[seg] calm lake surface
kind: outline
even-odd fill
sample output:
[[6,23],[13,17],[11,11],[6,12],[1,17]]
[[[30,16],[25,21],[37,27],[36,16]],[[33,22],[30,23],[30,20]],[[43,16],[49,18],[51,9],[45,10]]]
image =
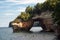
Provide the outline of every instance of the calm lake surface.
[[38,32],[42,30],[40,27],[34,27],[30,29],[32,30],[29,30],[34,32],[32,33],[25,32],[13,33],[13,32],[12,28],[5,27],[1,27],[0,30],[0,40],[54,40],[55,36],[54,33],[44,32]]

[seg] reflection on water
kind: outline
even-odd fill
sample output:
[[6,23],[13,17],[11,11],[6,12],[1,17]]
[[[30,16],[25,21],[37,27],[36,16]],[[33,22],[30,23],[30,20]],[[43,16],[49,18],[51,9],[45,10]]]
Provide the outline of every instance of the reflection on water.
[[38,31],[44,30],[40,27],[33,27],[29,30],[35,32],[40,32]]

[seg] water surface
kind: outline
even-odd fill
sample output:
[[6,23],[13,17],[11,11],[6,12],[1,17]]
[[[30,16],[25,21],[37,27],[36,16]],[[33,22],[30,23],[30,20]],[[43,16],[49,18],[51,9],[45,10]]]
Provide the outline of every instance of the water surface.
[[[34,31],[34,33],[28,33],[28,32],[19,32],[19,33],[13,33],[13,31],[12,28],[9,28],[7,27],[5,28],[5,27],[2,27],[0,28],[0,40],[53,40],[55,36],[54,33],[49,33],[49,32],[38,32],[38,31],[43,30],[41,28],[39,29],[39,27],[36,28],[37,27],[31,29],[31,31]],[[35,30],[37,30],[36,33]],[[38,30],[37,29],[38,29]]]

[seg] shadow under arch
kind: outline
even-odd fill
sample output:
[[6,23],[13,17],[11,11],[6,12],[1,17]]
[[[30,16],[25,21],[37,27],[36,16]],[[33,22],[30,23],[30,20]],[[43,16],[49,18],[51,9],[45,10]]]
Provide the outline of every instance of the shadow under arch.
[[33,26],[35,22],[39,22],[39,25],[45,32],[46,28],[46,27],[43,21],[43,18],[36,18],[32,20],[34,21]]

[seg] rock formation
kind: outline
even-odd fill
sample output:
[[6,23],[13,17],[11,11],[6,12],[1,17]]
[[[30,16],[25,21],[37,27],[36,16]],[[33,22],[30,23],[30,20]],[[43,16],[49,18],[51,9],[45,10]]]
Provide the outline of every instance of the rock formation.
[[13,31],[15,32],[16,30],[19,31],[29,31],[30,29],[33,25],[33,20],[30,20],[26,21],[21,21],[17,23],[18,22],[14,23],[15,22],[12,23],[13,27]]
[[32,19],[36,20],[34,21],[39,21],[40,23],[41,28],[42,27],[44,31],[49,31],[53,30],[53,19],[51,15],[52,15],[53,11],[47,11],[49,10],[46,11],[41,13],[41,15],[35,15]]
[[12,27],[12,22],[10,22],[9,25],[9,27]]
[[[52,28],[53,24],[53,21],[51,16],[52,12],[48,11],[43,12],[41,15],[37,15],[33,17],[32,18],[32,19],[25,21],[24,21],[21,19],[17,19],[11,22],[10,22],[9,26],[11,27],[12,25],[13,31],[20,30],[18,31],[22,30],[29,31],[30,29],[33,25],[35,21],[39,21],[40,25],[44,31],[49,31],[53,30],[53,26]],[[16,22],[16,20],[17,20],[17,21]]]

